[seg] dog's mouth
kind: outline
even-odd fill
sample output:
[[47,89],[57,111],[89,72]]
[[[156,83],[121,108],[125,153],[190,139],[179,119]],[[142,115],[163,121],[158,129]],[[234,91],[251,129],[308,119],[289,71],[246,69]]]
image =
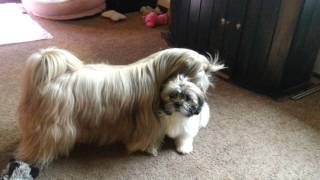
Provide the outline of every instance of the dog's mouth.
[[194,115],[198,115],[200,113],[201,109],[197,108],[192,108],[188,110],[188,112],[187,116],[190,117]]
[[176,107],[176,111],[181,113],[187,117],[192,117],[190,116],[198,115],[201,111],[201,107],[186,107],[180,106],[182,107]]
[[201,107],[197,108],[198,107],[195,107],[191,109],[190,112],[192,115],[196,115],[200,114],[201,110]]
[[202,107],[200,106],[183,106],[185,105],[174,103],[176,104],[168,104],[161,107],[161,109],[165,114],[170,115],[171,115],[175,112],[180,113],[185,116],[187,117],[191,117],[191,116],[200,114]]

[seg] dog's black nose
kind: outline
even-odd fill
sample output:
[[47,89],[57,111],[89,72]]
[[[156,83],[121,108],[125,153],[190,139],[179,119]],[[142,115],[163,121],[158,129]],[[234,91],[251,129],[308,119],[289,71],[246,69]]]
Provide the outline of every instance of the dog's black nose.
[[178,102],[175,102],[174,105],[176,108],[179,108],[182,104]]

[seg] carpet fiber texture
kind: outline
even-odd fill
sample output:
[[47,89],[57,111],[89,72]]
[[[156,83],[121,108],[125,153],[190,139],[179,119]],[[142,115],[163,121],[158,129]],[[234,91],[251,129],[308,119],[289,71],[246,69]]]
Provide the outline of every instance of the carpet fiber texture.
[[[309,96],[299,101],[284,100],[276,101],[243,89],[221,80],[216,80],[216,89],[210,90],[209,100],[212,116],[208,128],[202,129],[196,138],[194,151],[191,155],[182,156],[176,153],[172,141],[168,140],[158,157],[152,157],[139,153],[128,155],[121,145],[115,145],[104,147],[97,147],[93,145],[77,146],[69,158],[61,158],[42,171],[39,179],[43,180],[52,179],[194,179],[315,179],[320,179],[320,93]],[[3,169],[19,142],[19,133],[16,120],[16,111],[19,98],[21,73],[27,57],[40,48],[51,46],[65,48],[73,52],[85,62],[109,62],[113,64],[128,64],[159,50],[167,48],[166,42],[160,38],[160,32],[166,31],[168,27],[161,27],[154,29],[149,29],[144,26],[142,19],[137,13],[128,14],[128,20],[116,24],[98,16],[74,21],[51,21],[34,18],[39,24],[50,32],[55,38],[51,40],[47,40],[4,46],[0,47],[0,168]]]

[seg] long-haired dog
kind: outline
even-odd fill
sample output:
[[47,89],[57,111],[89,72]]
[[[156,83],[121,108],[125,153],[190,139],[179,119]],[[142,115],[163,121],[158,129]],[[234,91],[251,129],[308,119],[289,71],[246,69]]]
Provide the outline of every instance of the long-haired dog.
[[169,79],[181,73],[202,90],[206,91],[210,84],[209,77],[211,73],[224,67],[193,51],[185,49],[169,49],[161,51],[132,64],[122,66],[102,64],[90,64],[86,65],[75,56],[66,50],[54,48],[48,48],[35,53],[27,60],[25,72],[22,98],[19,107],[19,124],[22,134],[22,138],[15,155],[15,159],[41,166],[45,165],[61,155],[67,156],[76,143],[95,143],[103,145],[118,142],[123,143],[129,151],[145,151],[157,141],[161,133],[159,115],[161,86]]

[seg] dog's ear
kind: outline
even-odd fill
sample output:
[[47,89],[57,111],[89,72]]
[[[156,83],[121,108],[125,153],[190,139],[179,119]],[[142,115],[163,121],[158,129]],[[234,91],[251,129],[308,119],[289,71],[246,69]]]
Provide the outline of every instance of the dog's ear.
[[35,179],[37,177],[38,177],[40,169],[39,171],[39,168],[31,166],[30,165],[31,171],[30,172],[31,176]]

